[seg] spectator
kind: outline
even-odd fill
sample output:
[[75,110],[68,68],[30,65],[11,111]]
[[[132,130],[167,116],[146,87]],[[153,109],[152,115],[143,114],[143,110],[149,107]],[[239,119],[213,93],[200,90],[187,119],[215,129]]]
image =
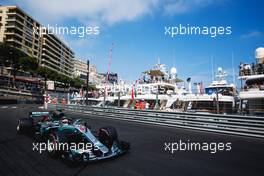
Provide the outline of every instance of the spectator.
[[149,109],[150,104],[147,102],[146,103],[145,108],[148,109]]

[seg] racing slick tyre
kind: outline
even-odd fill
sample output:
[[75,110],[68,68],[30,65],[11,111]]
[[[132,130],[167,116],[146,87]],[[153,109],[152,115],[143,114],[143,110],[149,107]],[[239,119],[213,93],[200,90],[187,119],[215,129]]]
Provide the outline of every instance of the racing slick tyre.
[[63,132],[59,131],[52,131],[48,136],[47,138],[48,148],[47,147],[48,155],[52,158],[58,158],[62,156],[64,154],[68,152],[68,147],[67,149],[68,141],[66,136]]
[[61,156],[62,156],[62,161],[67,165],[71,167],[76,167],[80,165],[80,164],[84,164],[85,162],[89,161],[89,153],[85,153],[79,154],[74,153],[70,150],[67,152],[63,152]]
[[23,119],[19,119],[18,122],[16,129],[17,133],[21,134],[22,133],[31,132],[33,129],[33,119],[31,118],[21,118]]
[[48,145],[47,149],[48,155],[52,158],[59,158],[61,152],[59,146],[59,138],[56,132],[53,132],[48,135],[47,143]]
[[100,142],[101,142],[110,149],[112,147],[114,140],[115,142],[118,138],[117,132],[115,128],[111,126],[107,126],[105,127],[101,127],[99,130],[98,138]]

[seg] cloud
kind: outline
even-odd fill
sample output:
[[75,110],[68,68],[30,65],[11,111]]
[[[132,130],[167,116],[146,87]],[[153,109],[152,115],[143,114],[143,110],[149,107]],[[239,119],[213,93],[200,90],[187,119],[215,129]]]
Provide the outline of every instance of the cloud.
[[107,24],[109,25],[125,21],[133,21],[145,15],[155,14],[176,15],[187,13],[191,11],[198,10],[202,8],[208,7],[210,5],[221,4],[229,0],[110,0],[64,0],[22,0],[10,0],[9,4],[12,3],[20,6],[32,16],[42,23],[46,24],[55,23],[62,23],[67,20],[76,20],[81,24],[98,24]]
[[[217,4],[219,4],[220,1],[216,0],[177,0],[173,1],[168,1],[164,6],[164,13],[167,15],[176,15],[188,13],[198,9],[204,8],[210,5]],[[223,2],[224,1],[220,2],[223,3]]]
[[134,1],[126,0],[73,0],[45,0],[41,1],[37,0],[23,0],[23,2],[17,0],[13,0],[14,3],[26,8],[32,13],[32,16],[35,16],[42,21],[58,21],[68,19],[77,19],[82,22],[89,21],[93,22],[97,22],[111,24],[116,23],[122,21],[132,21],[146,14],[151,13],[151,9],[157,4],[158,0],[132,0]]
[[241,35],[241,38],[244,39],[254,38],[263,36],[263,33],[259,31],[255,30],[253,31],[252,31],[246,34]]

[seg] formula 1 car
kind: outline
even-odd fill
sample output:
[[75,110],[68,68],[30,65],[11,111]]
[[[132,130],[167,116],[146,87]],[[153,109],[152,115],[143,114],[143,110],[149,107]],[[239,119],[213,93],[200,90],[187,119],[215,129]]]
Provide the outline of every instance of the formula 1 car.
[[47,150],[49,155],[54,158],[61,158],[68,163],[72,165],[77,163],[84,162],[88,162],[106,159],[115,157],[124,154],[128,152],[130,148],[130,144],[127,142],[119,140],[117,132],[115,128],[111,126],[102,127],[97,131],[92,131],[85,121],[78,119],[72,119],[66,118],[64,114],[60,111],[53,112],[31,112],[29,118],[23,118],[18,121],[17,129],[18,133],[33,132],[35,136],[36,136],[47,144]]
[[49,134],[49,137],[47,141],[48,144],[52,144],[52,147],[48,147],[48,152],[51,157],[60,157],[69,163],[80,162],[88,162],[106,159],[118,156],[127,153],[129,150],[130,146],[128,142],[118,140],[118,135],[116,130],[114,127],[108,126],[100,128],[98,132],[92,130],[88,127],[87,123],[80,119],[76,119],[72,124],[65,124],[61,126],[55,131]]

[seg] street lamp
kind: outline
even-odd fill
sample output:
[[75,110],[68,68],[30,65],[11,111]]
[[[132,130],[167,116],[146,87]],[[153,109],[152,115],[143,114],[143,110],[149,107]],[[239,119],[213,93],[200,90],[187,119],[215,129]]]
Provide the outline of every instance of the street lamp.
[[86,84],[87,88],[86,91],[87,89],[86,96],[86,105],[88,105],[88,93],[89,79],[89,68],[90,64],[89,66],[89,60],[87,60],[87,75]]

